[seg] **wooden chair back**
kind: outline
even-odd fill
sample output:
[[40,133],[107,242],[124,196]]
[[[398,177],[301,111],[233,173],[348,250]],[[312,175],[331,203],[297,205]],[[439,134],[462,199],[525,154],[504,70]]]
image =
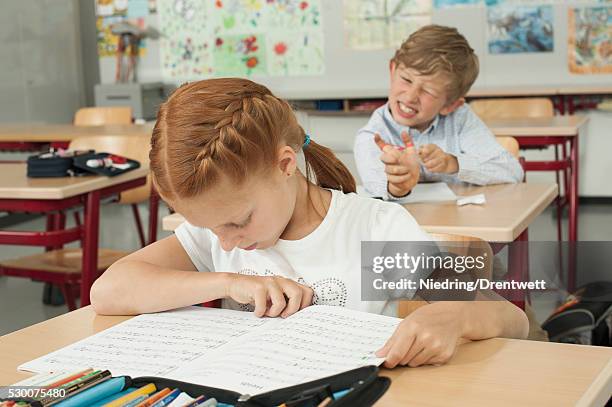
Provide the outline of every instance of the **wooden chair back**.
[[74,124],[80,126],[92,126],[118,124],[131,124],[133,112],[131,107],[127,106],[118,106],[116,107],[88,107],[79,109],[75,114],[74,120]]
[[550,117],[554,116],[554,108],[550,99],[546,98],[495,98],[491,99],[478,99],[470,102],[471,109],[483,120],[494,118],[502,119],[521,118],[527,117],[531,118],[544,117]]

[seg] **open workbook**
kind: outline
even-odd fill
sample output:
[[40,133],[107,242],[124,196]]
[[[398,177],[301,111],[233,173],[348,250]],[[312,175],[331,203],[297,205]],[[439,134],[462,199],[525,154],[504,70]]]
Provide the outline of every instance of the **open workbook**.
[[335,374],[365,365],[380,365],[384,360],[373,355],[391,335],[401,319],[349,310],[341,307],[315,306],[306,308],[287,318],[256,318],[253,313],[211,308],[189,307],[163,313],[139,315],[92,336],[22,365],[18,369],[39,373],[85,368],[108,369],[115,376],[159,376],[253,395]]

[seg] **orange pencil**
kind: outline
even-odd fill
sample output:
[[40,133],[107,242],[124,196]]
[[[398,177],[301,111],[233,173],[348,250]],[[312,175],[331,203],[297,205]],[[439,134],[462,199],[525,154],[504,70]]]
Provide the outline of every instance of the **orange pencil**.
[[152,395],[148,398],[142,402],[136,405],[136,407],[149,407],[153,405],[155,403],[163,398],[171,392],[171,388],[165,388],[160,391]]
[[44,387],[50,388],[54,388],[70,382],[75,380],[92,372],[93,372],[93,368],[90,368],[83,371],[76,373],[75,374],[65,378],[52,383]]

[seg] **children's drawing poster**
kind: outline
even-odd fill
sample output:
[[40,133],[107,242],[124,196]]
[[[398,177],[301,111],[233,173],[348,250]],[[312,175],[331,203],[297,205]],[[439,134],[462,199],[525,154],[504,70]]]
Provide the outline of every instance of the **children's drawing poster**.
[[220,0],[203,2],[194,0],[158,0],[158,12],[160,16],[162,72],[164,78],[172,81],[196,79],[214,76],[277,76],[318,75],[324,72],[324,44],[320,12],[322,0]]
[[[97,32],[97,45],[99,57],[115,57],[117,54],[118,40],[119,40],[118,36],[112,33],[112,25],[127,21],[132,24],[143,30],[145,29],[145,22],[143,18],[131,19],[127,20],[122,16],[113,16],[103,17],[99,16],[96,20]],[[146,39],[141,39],[139,43],[139,56],[144,56],[146,53]],[[125,53],[128,56],[131,52],[131,45],[129,45]]]
[[157,9],[159,15],[161,36],[160,41],[160,48],[162,71],[162,77],[169,79],[184,80],[212,74],[211,55],[211,25],[207,15],[208,11],[203,1],[201,5],[199,1],[191,0],[158,0]]
[[371,0],[344,0],[344,30],[345,46],[350,49],[361,50],[368,50],[392,48],[397,48],[410,34],[431,22],[432,5],[431,0],[391,0],[387,1]]
[[102,16],[106,17],[113,16],[124,16],[127,14],[129,3],[128,5],[128,0],[96,0],[96,12],[97,16]]
[[537,5],[533,6],[523,5],[501,4],[487,7],[488,29],[488,49],[491,54],[526,53],[552,52],[554,48],[553,11],[553,5]]
[[570,8],[568,22],[569,26],[568,33],[569,68],[572,73],[588,74],[593,73],[612,73],[612,6],[600,7]]
[[441,9],[459,7],[464,7],[475,6],[483,4],[485,0],[434,0],[433,5],[435,9]]

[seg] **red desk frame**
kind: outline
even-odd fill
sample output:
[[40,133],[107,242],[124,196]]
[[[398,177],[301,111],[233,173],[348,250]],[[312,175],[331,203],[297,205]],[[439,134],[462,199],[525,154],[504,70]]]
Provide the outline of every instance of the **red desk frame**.
[[[100,199],[117,194],[123,191],[145,185],[146,180],[145,176],[100,189],[61,199],[34,199],[30,198],[8,199],[0,199],[0,210],[12,212],[35,212],[55,216],[55,219],[47,224],[52,223],[50,230],[38,232],[10,231],[0,231],[0,244],[56,247],[80,239],[83,251],[80,295],[81,299],[81,307],[90,304],[90,289],[93,283],[98,276],[97,268],[99,229]],[[84,223],[69,229],[59,228],[58,212],[84,205]],[[152,203],[157,200],[157,195],[152,193]],[[16,275],[9,272],[6,275]],[[150,239],[154,239],[152,233]]]

